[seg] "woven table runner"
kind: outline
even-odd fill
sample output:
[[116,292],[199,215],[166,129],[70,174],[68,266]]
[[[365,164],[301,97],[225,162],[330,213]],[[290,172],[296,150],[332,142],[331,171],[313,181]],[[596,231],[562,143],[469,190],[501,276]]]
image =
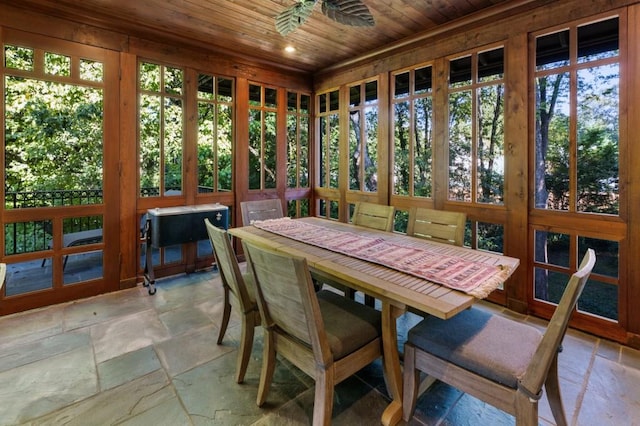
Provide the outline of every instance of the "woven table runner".
[[425,279],[468,294],[478,298],[485,298],[510,276],[511,270],[501,265],[490,265],[453,255],[442,254],[437,245],[416,247],[395,242],[390,242],[381,237],[374,238],[305,222],[286,218],[256,221],[251,224],[260,229],[319,247],[378,264]]

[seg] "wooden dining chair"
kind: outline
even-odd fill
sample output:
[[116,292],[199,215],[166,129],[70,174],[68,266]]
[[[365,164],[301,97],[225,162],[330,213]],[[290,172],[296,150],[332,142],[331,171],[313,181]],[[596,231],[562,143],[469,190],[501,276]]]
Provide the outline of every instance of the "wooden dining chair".
[[227,232],[212,225],[208,218],[204,220],[221,278],[223,284],[224,298],[223,318],[220,327],[217,344],[221,344],[229,322],[232,306],[241,314],[241,339],[238,354],[235,379],[238,384],[243,382],[252,350],[255,327],[260,325],[260,317],[256,301],[252,276],[249,272],[242,275]]
[[596,260],[594,250],[588,249],[577,271],[571,277],[544,334],[532,326],[475,308],[468,309],[448,320],[442,320],[429,316],[409,331],[404,351],[403,417],[406,422],[412,417],[415,407],[419,384],[420,371],[459,389],[514,416],[518,426],[538,426],[538,403],[544,386],[554,419],[558,426],[567,425],[559,387],[558,372],[558,353],[571,316]]
[[[356,202],[351,220],[352,224],[369,228],[390,232],[393,230],[393,224],[395,209],[393,206],[382,205],[373,203],[363,202]],[[351,299],[355,299],[355,290],[347,288],[342,288],[338,285],[337,287],[342,289],[347,297]],[[373,297],[365,295],[364,299],[366,306],[374,306],[375,302]],[[335,285],[330,283],[330,285]]]
[[356,202],[351,221],[354,225],[362,226],[370,228],[389,232],[393,230],[393,222],[395,210],[393,206],[389,206],[365,202]]
[[264,199],[266,200],[244,201],[240,203],[243,225],[246,226],[250,225],[252,221],[282,218],[284,216],[282,204],[281,200],[277,199]]
[[451,244],[458,246],[462,246],[464,242],[464,235],[466,223],[466,213],[458,212],[412,207],[409,213],[406,235],[428,239],[434,241]]
[[258,406],[262,406],[266,401],[276,364],[276,353],[285,358],[315,380],[315,395],[313,411],[313,425],[330,425],[332,416],[334,386],[350,376],[382,355],[381,317],[379,312],[328,290],[315,292],[306,259],[278,253],[267,248],[243,242],[249,266],[254,276],[258,304],[265,333],[264,342],[263,363],[257,399]]

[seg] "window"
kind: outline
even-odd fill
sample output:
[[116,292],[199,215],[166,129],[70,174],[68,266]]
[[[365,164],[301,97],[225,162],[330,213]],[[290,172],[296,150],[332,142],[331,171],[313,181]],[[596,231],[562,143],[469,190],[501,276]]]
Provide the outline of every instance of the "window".
[[[309,188],[309,165],[310,157],[309,144],[310,116],[311,99],[310,95],[289,91],[287,93],[287,188],[294,189]],[[290,217],[305,217],[309,215],[309,203],[308,199],[297,199],[288,201],[287,215]]]
[[[620,77],[619,18],[615,17],[592,22],[571,25],[556,31],[540,34],[535,37],[535,66],[533,70],[535,97],[535,171],[533,183],[536,213],[543,218],[538,220],[541,226],[534,226],[533,244],[534,256],[533,297],[538,302],[556,304],[571,273],[577,269],[577,264],[588,248],[595,248],[598,260],[578,304],[578,312],[610,321],[618,321],[620,240],[626,235],[603,235],[600,230],[588,225],[596,216],[607,222],[619,215],[619,156]],[[557,217],[572,215],[571,223],[557,221],[557,226],[550,226]]]
[[320,165],[318,186],[326,188],[338,189],[339,167],[339,158],[340,154],[339,145],[339,91],[335,90],[327,93],[318,94],[319,137],[319,165]]
[[449,199],[456,201],[502,205],[504,201],[504,47],[492,48],[494,49],[473,53],[449,60]]
[[276,148],[277,142],[277,89],[254,84],[249,84],[249,190],[275,189],[277,180],[277,152]]
[[233,150],[234,122],[234,85],[232,79],[205,74],[199,74],[198,81],[198,155],[198,193],[227,192],[232,190],[232,167],[233,161],[232,154]]
[[393,129],[394,133],[393,174],[393,194],[398,195],[424,197],[429,198],[433,196],[432,156],[433,132],[432,66],[422,66],[397,73],[393,76]]
[[181,195],[183,190],[183,125],[184,107],[183,70],[176,68],[148,62],[140,62],[139,67],[139,150],[140,172],[140,196],[145,197],[164,195]]
[[535,94],[536,98],[535,135],[536,164],[535,175],[535,205],[538,209],[618,215],[619,211],[619,84],[618,17],[538,36],[536,42]]
[[378,178],[377,174],[378,166],[378,88],[377,81],[371,81],[349,87],[350,102],[349,107],[349,189],[354,191],[377,192],[378,186]]

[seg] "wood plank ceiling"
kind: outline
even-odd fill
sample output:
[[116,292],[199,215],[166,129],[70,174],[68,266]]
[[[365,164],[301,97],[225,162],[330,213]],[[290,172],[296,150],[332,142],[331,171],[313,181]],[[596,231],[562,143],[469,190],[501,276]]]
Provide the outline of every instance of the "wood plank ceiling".
[[[480,12],[507,9],[509,4],[534,6],[535,1],[511,0],[363,0],[375,19],[375,27],[349,27],[331,20],[322,14],[320,4],[316,4],[308,21],[284,38],[277,32],[274,25],[275,16],[295,4],[297,0],[21,0],[16,6],[124,33],[133,36],[168,42],[179,40],[200,47],[232,54],[238,57],[304,73],[313,73],[341,62],[435,29],[440,26]],[[292,45],[297,50],[292,55],[284,51],[285,45]]]

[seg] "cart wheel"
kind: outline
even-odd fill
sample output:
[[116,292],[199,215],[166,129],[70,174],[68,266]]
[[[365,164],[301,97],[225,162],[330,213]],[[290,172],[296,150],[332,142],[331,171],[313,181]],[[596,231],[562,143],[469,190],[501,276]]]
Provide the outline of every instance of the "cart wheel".
[[155,295],[156,293],[156,288],[153,286],[149,286],[148,293],[150,295]]

